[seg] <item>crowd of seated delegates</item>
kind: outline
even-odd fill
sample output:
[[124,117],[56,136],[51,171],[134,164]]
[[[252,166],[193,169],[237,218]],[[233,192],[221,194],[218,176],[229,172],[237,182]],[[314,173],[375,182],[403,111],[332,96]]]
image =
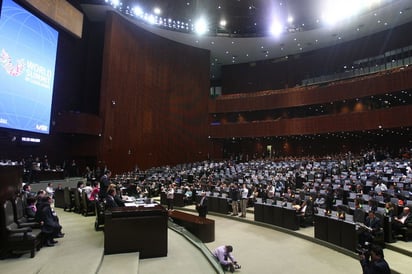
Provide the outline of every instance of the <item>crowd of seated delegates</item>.
[[[123,193],[129,196],[132,196],[138,198],[151,198],[160,195],[160,189],[162,185],[160,180],[147,180],[143,174],[142,176],[142,172],[137,173],[139,174],[133,175],[128,174],[126,175],[116,176],[112,181],[121,188]],[[127,178],[121,178],[125,176]]]
[[[47,154],[42,157],[29,155],[28,157],[22,159],[21,162],[24,168],[24,181],[31,183],[35,183],[39,181],[39,176],[41,172],[53,170],[64,171],[64,175],[67,177],[76,177],[81,176],[80,171],[79,173],[79,168],[75,160],[67,161],[63,161],[62,165],[56,165],[52,167],[50,163]],[[90,169],[87,170],[90,172],[86,173],[90,175],[92,174]]]
[[[199,163],[197,170],[204,169],[198,173],[194,172],[195,181],[191,184],[186,185],[183,180],[179,180],[179,173],[188,173],[193,171],[196,164],[187,165],[175,170],[169,167],[163,169],[157,169],[155,173],[165,180],[151,180],[159,185],[164,185],[171,181],[176,183],[177,189],[196,197],[195,191],[199,190],[224,192],[228,193],[230,183],[237,180],[228,180],[220,175],[229,173],[245,180],[250,193],[251,200],[272,198],[274,186],[276,195],[281,194],[276,198],[283,197],[282,193],[288,193],[288,189],[302,191],[297,185],[296,180],[300,176],[294,176],[289,174],[315,174],[315,180],[300,180],[301,187],[314,199],[314,205],[329,210],[334,207],[334,202],[341,199],[345,205],[350,198],[346,196],[349,192],[354,193],[357,198],[368,199],[360,203],[369,203],[370,207],[375,208],[382,203],[387,202],[393,197],[397,197],[400,204],[406,199],[400,196],[409,184],[394,184],[387,181],[371,179],[374,184],[368,186],[366,182],[372,173],[379,178],[383,176],[373,169],[391,165],[395,160],[387,159],[379,166],[372,165],[377,158],[386,158],[388,153],[372,151],[357,157],[345,155],[332,156],[318,160],[314,158],[282,158],[277,160],[285,164],[281,166],[275,166],[270,178],[256,178],[256,174],[268,164],[278,163],[276,161],[264,159],[251,161],[249,166],[244,163],[236,163],[231,161]],[[327,167],[319,167],[314,164],[318,161],[323,161],[327,163]],[[145,180],[138,180],[139,187],[143,186],[147,187]],[[206,183],[199,179],[207,173]],[[275,179],[278,174],[286,178]],[[355,178],[349,177],[348,174],[355,174]],[[252,173],[247,176],[243,175],[248,171]],[[406,176],[402,176],[399,181],[405,180]],[[252,166],[253,170],[246,170]],[[147,172],[146,178],[151,175]],[[360,176],[363,172],[366,176]],[[201,181],[201,185],[196,184]]]
[[21,164],[23,165],[24,169],[24,180],[27,182],[38,182],[39,178],[39,174],[40,172],[50,170],[51,168],[47,155],[45,155],[42,159],[39,157],[30,155],[29,157],[25,158],[22,159]]

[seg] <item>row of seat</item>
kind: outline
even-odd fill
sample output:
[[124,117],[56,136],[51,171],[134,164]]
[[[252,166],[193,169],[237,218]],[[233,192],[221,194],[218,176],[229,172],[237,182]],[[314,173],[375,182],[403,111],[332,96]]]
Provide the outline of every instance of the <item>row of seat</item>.
[[2,258],[15,254],[29,252],[31,258],[35,257],[35,252],[40,250],[42,246],[42,235],[40,227],[40,224],[28,218],[24,214],[24,208],[23,203],[20,197],[17,197],[14,201],[8,200],[4,201],[1,208],[0,241],[0,252]]
[[67,211],[72,211],[81,214],[85,216],[94,215],[95,213],[95,203],[89,200],[85,192],[80,193],[76,188],[69,188],[67,187],[62,190],[58,190],[54,193],[55,205],[56,207],[60,207]]

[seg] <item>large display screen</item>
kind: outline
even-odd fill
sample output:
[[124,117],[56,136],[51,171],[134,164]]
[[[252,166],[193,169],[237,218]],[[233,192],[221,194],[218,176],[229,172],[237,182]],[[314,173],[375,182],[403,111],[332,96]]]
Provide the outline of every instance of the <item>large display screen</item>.
[[53,93],[55,66],[58,38],[58,32],[30,12],[11,0],[2,0],[0,19],[0,127],[47,134],[50,132],[50,119]]

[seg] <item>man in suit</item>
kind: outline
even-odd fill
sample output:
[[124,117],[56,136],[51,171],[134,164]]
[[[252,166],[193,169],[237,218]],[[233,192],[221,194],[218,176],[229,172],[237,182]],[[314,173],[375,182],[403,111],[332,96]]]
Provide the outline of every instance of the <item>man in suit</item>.
[[381,220],[376,216],[374,211],[370,210],[367,217],[366,218],[364,223],[366,227],[364,229],[359,235],[359,244],[363,247],[364,247],[366,242],[372,243],[374,238],[375,238],[376,234],[381,232]]
[[106,204],[106,208],[111,209],[111,208],[115,208],[119,207],[115,199],[116,193],[116,189],[114,188],[110,188],[109,190],[108,188],[107,194],[105,200]]
[[206,192],[202,192],[201,194],[201,198],[199,203],[197,204],[196,208],[199,214],[199,217],[201,217],[205,218],[208,210],[207,203],[207,199]]
[[401,214],[397,217],[394,218],[392,224],[392,229],[394,236],[400,234],[401,230],[402,230],[409,225],[412,225],[412,212],[411,214],[410,209],[407,205],[403,210]]
[[103,176],[101,177],[100,182],[100,187],[99,198],[103,199],[106,197],[108,188],[110,184],[110,180],[111,172],[110,170],[106,170]]
[[53,239],[56,238],[60,238],[64,236],[64,234],[60,232],[62,228],[58,221],[57,217],[56,217],[51,208],[51,203],[53,202],[52,198],[48,196],[43,196],[39,201],[37,205],[37,209],[35,218],[41,225],[41,229],[44,236],[44,246],[53,246],[58,242]]
[[229,195],[231,199],[232,211],[232,216],[238,216],[238,202],[240,198],[240,192],[237,184],[232,183],[230,186],[229,191]]

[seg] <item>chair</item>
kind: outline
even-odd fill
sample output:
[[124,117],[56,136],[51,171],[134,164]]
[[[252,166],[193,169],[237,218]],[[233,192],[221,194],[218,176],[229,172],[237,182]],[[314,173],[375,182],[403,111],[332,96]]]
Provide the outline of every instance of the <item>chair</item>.
[[14,211],[15,221],[18,225],[20,227],[25,227],[40,228],[40,224],[33,219],[27,217],[24,213],[24,208],[22,200],[20,197],[17,197],[14,202]]
[[360,208],[358,208],[354,210],[353,219],[354,222],[358,222],[363,224],[365,222],[366,214],[364,210]]
[[41,229],[33,229],[30,227],[25,227],[19,228],[18,224],[15,222],[15,218],[14,214],[13,205],[11,201],[8,200],[3,203],[1,212],[2,216],[1,221],[1,243],[3,247],[3,254],[7,255],[14,252],[30,252],[32,259],[35,255],[36,250],[40,250],[41,244]]
[[85,216],[88,216],[89,212],[90,213],[94,214],[95,212],[95,208],[94,210],[95,205],[94,203],[90,201],[86,193],[86,192],[83,191],[81,195],[82,210],[82,214]]
[[65,208],[66,205],[64,195],[64,189],[57,189],[54,193],[53,197],[54,199],[54,206],[57,208]]
[[69,188],[67,187],[65,187],[64,190],[64,211],[69,210],[67,211],[71,211],[73,207],[73,202],[71,192]]
[[412,223],[409,223],[407,224],[403,227],[401,229],[399,233],[399,235],[401,235],[403,240],[407,242],[412,238]]
[[74,194],[73,192],[74,198],[74,212],[81,213],[82,213],[82,212],[81,195],[80,197],[81,193],[77,190],[74,190]]
[[381,227],[380,231],[376,232],[375,235],[373,242],[373,243],[378,245],[382,247],[383,249],[385,246],[384,228],[384,215],[379,212],[375,212],[376,217],[380,219],[380,223]]

